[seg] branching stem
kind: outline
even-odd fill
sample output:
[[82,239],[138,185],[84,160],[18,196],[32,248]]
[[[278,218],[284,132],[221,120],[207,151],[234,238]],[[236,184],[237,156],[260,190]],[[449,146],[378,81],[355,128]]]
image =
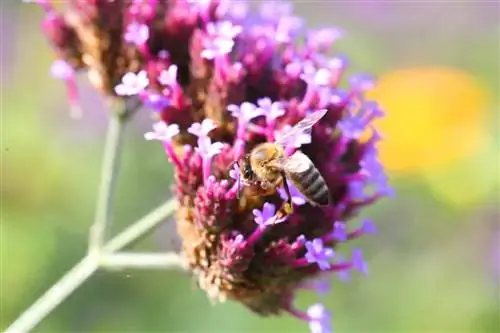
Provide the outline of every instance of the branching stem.
[[17,318],[17,320],[3,333],[23,333],[28,332],[34,328],[49,314],[91,276],[99,267],[116,268],[143,268],[180,269],[184,268],[182,257],[175,253],[151,254],[129,253],[114,253],[129,245],[143,236],[157,226],[173,213],[177,206],[175,198],[168,201],[151,212],[118,235],[106,243],[106,231],[112,219],[115,190],[123,139],[123,127],[130,116],[139,106],[138,101],[127,101],[124,108],[113,114],[111,118],[105,145],[101,177],[94,223],[91,228],[89,243],[89,250],[86,256],[70,270]]

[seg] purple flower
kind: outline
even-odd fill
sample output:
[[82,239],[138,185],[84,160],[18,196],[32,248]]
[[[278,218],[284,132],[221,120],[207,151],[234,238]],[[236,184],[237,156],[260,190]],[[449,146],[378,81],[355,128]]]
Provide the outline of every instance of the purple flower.
[[343,69],[347,66],[348,62],[348,59],[344,56],[334,56],[327,61],[327,67],[331,70],[339,70]]
[[170,99],[166,96],[162,94],[156,93],[147,93],[143,99],[145,106],[151,109],[156,111],[160,111],[164,108],[170,105]]
[[383,112],[379,108],[377,104],[373,103],[367,103],[359,109],[355,111],[351,109],[344,118],[340,121],[338,126],[342,131],[344,136],[351,139],[358,138],[362,135],[365,130],[367,125],[374,119],[383,116]]
[[239,119],[239,121],[246,123],[257,117],[264,115],[264,109],[258,108],[253,104],[248,102],[243,102],[240,106],[234,105],[229,105],[227,108],[230,112],[232,116]]
[[344,32],[338,28],[323,28],[314,30],[309,33],[307,37],[307,46],[312,49],[322,52],[329,50],[333,43],[344,35]]
[[190,5],[201,8],[205,9],[206,8],[210,5],[211,1],[212,0],[186,0]]
[[259,10],[261,17],[267,20],[272,21],[278,20],[279,18],[284,17],[290,16],[293,12],[293,6],[290,2],[277,0],[275,1],[263,1],[260,6]]
[[120,96],[131,96],[136,95],[143,91],[149,84],[149,80],[146,71],[142,70],[138,74],[131,72],[126,73],[122,78],[122,82],[115,87],[115,93]]
[[[288,182],[288,185],[292,199],[293,204],[299,206],[303,205],[308,202],[307,201],[304,195],[290,182]],[[286,200],[288,196],[284,188],[279,188],[279,191],[278,189],[280,195],[283,200]]]
[[238,25],[233,25],[232,21],[224,21],[220,22],[214,23],[211,22],[207,24],[206,29],[209,36],[214,39],[219,39],[217,38],[223,39],[232,40],[242,32],[242,27]]
[[[344,282],[349,282],[351,278],[350,271],[351,270],[343,269],[342,270],[338,270],[336,273],[337,278],[341,281]],[[341,255],[337,255],[336,257],[336,261],[339,263],[341,263],[345,262],[345,258]]]
[[238,247],[242,245],[244,243],[245,239],[243,235],[241,234],[239,234],[233,239],[232,244],[234,247]]
[[289,77],[294,78],[300,77],[300,76],[302,72],[302,63],[299,61],[292,61],[285,66],[285,72]]
[[237,0],[233,1],[224,1],[219,8],[220,10],[217,12],[226,19],[231,19],[229,20],[237,21],[241,20],[245,18],[248,12],[249,7],[247,1],[243,0]]
[[373,89],[375,84],[374,82],[374,78],[370,74],[362,73],[363,74],[352,75],[349,81],[350,85],[355,89],[359,91],[365,91]]
[[314,84],[315,84],[319,86],[328,86],[330,83],[332,78],[332,74],[331,73],[328,69],[324,68],[319,68],[321,69],[317,70],[314,76]]
[[159,140],[165,142],[170,142],[173,137],[180,133],[179,126],[176,124],[172,124],[168,125],[164,122],[160,121],[153,124],[153,132],[147,132],[144,136],[146,140]]
[[208,136],[208,135],[213,129],[217,128],[217,126],[213,121],[213,120],[207,118],[203,120],[201,124],[196,122],[197,123],[190,124],[192,125],[188,128],[188,132],[194,135],[199,137]]
[[62,60],[55,60],[52,64],[50,71],[51,74],[54,78],[66,80],[72,78],[74,75],[74,70],[66,61]]
[[296,242],[298,244],[305,245],[306,241],[307,243],[307,237],[306,239],[305,235],[301,235],[297,237]]
[[138,23],[139,22],[133,22],[129,24],[128,23],[124,36],[125,41],[137,45],[141,45],[145,43],[146,43],[149,38],[149,28],[147,25]]
[[312,241],[307,241],[305,245],[307,250],[305,258],[309,263],[316,263],[321,270],[326,270],[330,268],[330,264],[329,259],[333,258],[335,253],[332,248],[324,247],[323,242],[321,238],[316,238]]
[[277,25],[275,33],[274,33],[276,41],[279,43],[288,43],[292,40],[296,33],[303,25],[303,19],[295,16],[286,16],[280,18]]
[[215,39],[206,39],[203,43],[204,49],[201,53],[201,57],[208,60],[212,60],[218,57],[227,55],[231,52],[235,42],[229,39],[217,38]]
[[284,219],[276,219],[275,213],[276,209],[274,205],[266,202],[263,207],[262,211],[257,209],[252,210],[254,216],[254,220],[260,227],[264,227],[268,225],[279,223],[284,221]]
[[345,137],[353,139],[354,138],[356,139],[360,137],[363,133],[365,129],[365,122],[360,118],[349,114],[346,118],[340,121],[338,126],[342,133]]
[[360,164],[362,168],[362,172],[367,175],[371,177],[375,178],[379,175],[384,174],[384,169],[381,163],[379,162],[378,157],[378,151],[374,148],[372,146],[372,148],[366,151],[364,156]]
[[175,65],[170,65],[168,69],[166,70],[161,71],[160,76],[159,74],[158,80],[162,85],[167,86],[173,86],[177,84],[177,75],[178,67]]
[[231,178],[235,180],[239,180],[240,174],[239,168],[237,164],[233,164],[233,168],[230,170],[229,174],[230,178]]
[[352,259],[351,259],[353,267],[360,272],[365,275],[369,274],[368,273],[368,266],[366,262],[364,260],[363,253],[361,249],[354,249],[352,253]]
[[[288,147],[299,148],[304,144],[307,144],[311,143],[311,134],[306,132],[303,132],[291,137],[287,140],[286,144]],[[281,138],[283,134],[288,132],[292,126],[290,125],[285,125],[280,129],[275,131],[275,135],[276,139],[280,139]]]
[[327,277],[320,277],[305,284],[305,288],[313,290],[320,296],[324,296],[328,294],[330,292],[331,288],[331,281],[332,283],[330,276],[325,276]]
[[234,38],[242,32],[242,26],[234,25],[229,21],[222,21],[224,22],[213,23],[209,23],[206,28],[207,36],[203,41],[203,50],[200,57],[210,60],[229,54],[231,52],[234,45]]
[[309,325],[311,333],[332,333],[331,322],[331,315],[327,309],[321,304],[314,304],[309,307],[307,313],[309,320]]
[[378,232],[378,230],[374,223],[370,220],[369,219],[365,219],[362,223],[362,225],[361,230],[366,234],[377,234]]
[[272,102],[270,98],[266,97],[267,98],[262,98],[257,101],[258,107],[258,112],[259,116],[261,114],[265,115],[268,120],[268,121],[277,119],[285,114],[285,110],[282,102]]
[[352,200],[359,201],[365,200],[369,196],[365,193],[365,189],[366,185],[364,181],[356,181],[358,180],[349,182],[348,187],[348,193]]
[[339,221],[334,223],[334,230],[332,234],[332,236],[335,240],[340,241],[346,241],[348,236],[346,229],[345,223]]
[[211,158],[221,152],[224,145],[222,142],[216,142],[212,143],[210,138],[205,136],[202,136],[198,138],[198,145],[195,149],[195,151],[199,153],[202,157],[209,158]]

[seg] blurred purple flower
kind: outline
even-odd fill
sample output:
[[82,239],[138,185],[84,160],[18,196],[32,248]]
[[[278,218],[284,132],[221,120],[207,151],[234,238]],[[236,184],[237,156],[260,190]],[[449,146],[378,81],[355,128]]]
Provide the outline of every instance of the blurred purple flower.
[[117,95],[122,96],[131,96],[136,95],[142,92],[149,84],[149,80],[145,71],[140,71],[138,74],[130,72],[125,74],[122,79],[122,82],[115,87],[115,91]]

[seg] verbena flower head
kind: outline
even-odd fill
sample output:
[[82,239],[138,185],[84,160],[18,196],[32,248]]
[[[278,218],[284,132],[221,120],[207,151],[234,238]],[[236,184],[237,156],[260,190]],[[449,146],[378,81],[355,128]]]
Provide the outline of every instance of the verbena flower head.
[[[367,268],[361,249],[354,249],[346,260],[338,253],[344,243],[363,235],[376,233],[375,225],[369,221],[353,227],[349,221],[364,207],[391,193],[383,167],[378,160],[376,147],[381,138],[373,127],[373,120],[384,115],[376,103],[366,100],[364,94],[374,83],[367,74],[344,78],[348,59],[338,55],[328,55],[331,45],[343,34],[336,27],[307,30],[302,20],[294,15],[292,6],[285,2],[265,2],[256,13],[248,13],[249,6],[242,1],[206,0],[109,1],[105,0],[86,1],[68,0],[69,9],[63,14],[50,13],[45,23],[46,30],[61,60],[76,70],[87,69],[95,86],[108,95],[121,96],[137,95],[156,115],[157,121],[145,138],[160,141],[175,169],[174,193],[179,202],[177,217],[178,232],[183,242],[183,254],[200,287],[214,300],[234,299],[262,316],[277,315],[287,312],[308,322],[312,332],[331,332],[330,313],[320,304],[314,304],[308,311],[294,308],[294,297],[299,290],[310,290],[315,281],[333,273],[346,279],[351,269],[366,275]],[[299,149],[311,159],[325,180],[331,196],[330,206],[313,207],[295,187],[291,187],[293,214],[277,219],[276,213],[286,197],[281,189],[268,196],[254,196],[242,180],[235,163],[260,143],[273,141],[314,110],[327,110],[326,115],[309,132],[294,137],[286,148],[288,157]],[[65,78],[73,72],[59,62],[58,76]]]

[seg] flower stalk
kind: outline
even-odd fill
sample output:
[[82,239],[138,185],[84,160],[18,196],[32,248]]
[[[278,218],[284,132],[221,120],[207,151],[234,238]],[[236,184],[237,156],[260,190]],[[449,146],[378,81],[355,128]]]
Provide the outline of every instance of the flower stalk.
[[104,267],[110,269],[126,269],[130,268],[137,269],[173,269],[177,268],[184,271],[183,257],[175,253],[115,253],[117,254],[103,255],[100,262],[101,267]]
[[106,142],[104,149],[104,156],[102,164],[101,177],[98,194],[94,222],[90,230],[89,251],[94,252],[98,252],[105,240],[107,230],[112,222],[113,216],[113,207],[115,192],[115,185],[119,170],[119,162],[121,155],[125,122],[125,117],[118,113],[112,115],[109,124]]
[[106,140],[94,224],[90,227],[89,250],[87,255],[50,288],[34,303],[20,315],[12,325],[6,329],[5,333],[22,333],[31,331],[60,304],[100,268],[124,269],[129,268],[183,269],[183,258],[175,253],[150,254],[130,253],[115,253],[140,238],[157,226],[173,213],[176,207],[176,200],[172,199],[151,212],[118,235],[106,242],[106,232],[112,220],[115,189],[118,172],[120,168],[120,156],[123,149],[123,130],[127,121],[140,104],[127,101],[121,109],[114,112],[111,117]]

